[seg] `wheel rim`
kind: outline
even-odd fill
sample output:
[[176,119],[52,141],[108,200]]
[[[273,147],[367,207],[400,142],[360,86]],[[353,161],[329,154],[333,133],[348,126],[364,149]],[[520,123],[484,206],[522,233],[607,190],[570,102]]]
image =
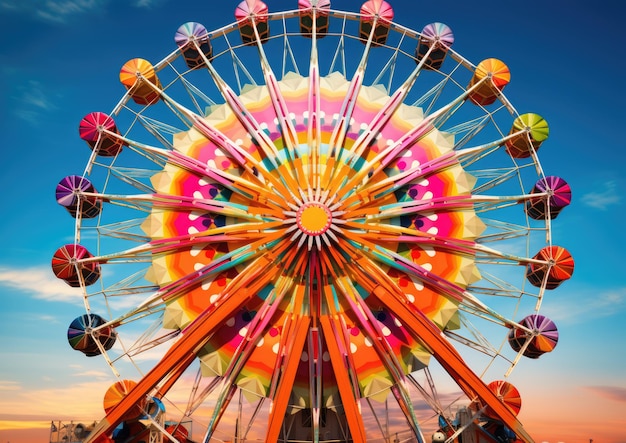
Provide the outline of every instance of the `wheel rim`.
[[[77,220],[77,235],[98,231],[98,242],[85,261],[56,263],[79,270],[123,262],[129,270],[114,284],[102,282],[95,290],[75,276],[72,286],[83,286],[88,314],[94,297],[111,312],[106,328],[114,327],[122,343],[124,330],[147,318],[155,318],[155,330],[137,342],[100,350],[118,377],[124,364],[148,349],[164,349],[182,329],[186,331],[139,383],[134,396],[109,409],[99,431],[106,434],[128,417],[129,405],[156,390],[164,394],[196,359],[205,378],[196,383],[185,415],[201,417],[205,398],[218,405],[198,423],[206,436],[217,436],[236,402],[238,391],[267,422],[268,435],[278,435],[286,416],[310,409],[313,440],[320,438],[322,409],[343,415],[353,439],[383,437],[388,428],[365,429],[363,407],[375,414],[376,404],[395,401],[407,427],[419,439],[433,426],[411,398],[417,390],[436,416],[450,413],[432,388],[429,362],[431,353],[471,401],[477,394],[495,415],[525,440],[530,439],[514,416],[493,403],[495,397],[469,368],[449,343],[427,333],[434,326],[456,344],[486,354],[489,366],[502,359],[509,370],[530,345],[517,339],[513,356],[507,356],[500,343],[485,345],[475,335],[482,332],[470,322],[490,321],[515,330],[529,329],[513,317],[520,309],[538,310],[545,292],[570,277],[574,265],[569,255],[568,274],[556,283],[549,279],[559,272],[544,254],[533,255],[536,233],[551,246],[549,212],[534,222],[523,215],[524,203],[553,196],[544,187],[531,195],[531,185],[544,177],[536,152],[548,134],[543,118],[541,137],[516,123],[523,120],[502,93],[508,81],[508,67],[496,59],[484,60],[477,68],[449,48],[453,39],[446,25],[431,24],[421,34],[392,23],[387,2],[367,2],[359,15],[332,10],[317,2],[301,5],[308,47],[304,59],[293,48],[297,40],[288,29],[301,18],[291,13],[268,14],[260,1],[239,5],[249,10],[237,27],[208,32],[199,24],[185,24],[175,36],[179,49],[154,66],[140,58],[124,64],[120,78],[128,92],[110,114],[94,113],[105,125],[90,125],[88,145],[95,151],[85,171],[100,177],[103,185],[75,191],[86,201],[123,206],[114,218],[129,220],[108,222],[106,208],[90,223],[74,203],[70,212]],[[520,283],[504,283],[497,270],[502,263],[519,265],[535,276],[530,289],[521,276]],[[514,299],[503,313],[480,300],[489,294]],[[119,308],[114,301],[138,294],[144,299],[131,310]],[[194,86],[200,74],[215,81],[209,94]],[[521,238],[528,249],[519,254],[509,244]],[[344,59],[360,45],[360,63]],[[370,8],[384,8],[380,21],[372,19]],[[254,56],[259,62],[256,68],[240,60]],[[227,62],[236,75],[225,77]],[[272,399],[272,413],[267,412],[266,398]],[[246,436],[250,429],[239,425],[238,431]],[[300,360],[281,358],[295,353]],[[282,58],[271,49],[282,47]]]

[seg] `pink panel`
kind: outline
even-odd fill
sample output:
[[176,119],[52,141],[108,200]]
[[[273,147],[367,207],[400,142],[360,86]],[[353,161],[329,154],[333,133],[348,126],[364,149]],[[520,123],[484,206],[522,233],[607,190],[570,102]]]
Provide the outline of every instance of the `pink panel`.
[[361,8],[360,13],[370,19],[377,15],[382,19],[390,22],[393,20],[394,14],[393,9],[390,4],[383,0],[369,0],[363,4]]
[[267,5],[263,2],[259,0],[245,0],[240,3],[237,7],[235,11],[235,17],[237,21],[246,20],[250,15],[259,16],[263,16],[268,14],[268,9]]

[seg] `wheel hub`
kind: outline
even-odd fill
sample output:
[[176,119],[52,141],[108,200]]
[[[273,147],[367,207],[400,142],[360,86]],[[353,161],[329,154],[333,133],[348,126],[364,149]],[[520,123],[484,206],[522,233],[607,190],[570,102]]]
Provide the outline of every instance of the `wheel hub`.
[[298,228],[305,234],[312,236],[317,236],[326,232],[332,224],[332,215],[329,209],[324,204],[317,202],[309,202],[302,205],[297,212],[296,221]]

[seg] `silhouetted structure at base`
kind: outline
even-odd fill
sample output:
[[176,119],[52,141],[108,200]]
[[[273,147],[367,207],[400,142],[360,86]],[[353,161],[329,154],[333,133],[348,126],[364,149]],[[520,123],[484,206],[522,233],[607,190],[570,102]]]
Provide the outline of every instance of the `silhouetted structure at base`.
[[[302,410],[286,416],[283,425],[283,431],[278,442],[286,442],[307,441],[311,440],[314,430],[311,409],[306,408]],[[319,438],[320,442],[328,441],[329,442],[352,442],[344,415],[327,408],[320,408],[319,431]]]

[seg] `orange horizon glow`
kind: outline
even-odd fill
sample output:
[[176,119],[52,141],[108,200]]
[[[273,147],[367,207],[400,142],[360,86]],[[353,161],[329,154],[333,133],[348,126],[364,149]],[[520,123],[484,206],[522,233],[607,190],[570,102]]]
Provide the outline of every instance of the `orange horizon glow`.
[[[563,418],[557,422],[546,418],[542,420],[526,423],[526,428],[537,443],[588,443],[592,440],[599,443],[622,443],[626,441],[623,436],[617,434],[624,429],[622,421],[612,420],[608,422],[590,422],[579,417]],[[54,420],[0,420],[0,443],[44,443],[49,441],[51,424]],[[430,436],[426,436],[426,443],[430,443]],[[619,415],[616,408],[615,416]],[[77,423],[81,420],[73,420]]]
[[[519,419],[536,443],[588,443],[592,438],[595,443],[626,443],[623,422],[624,400],[613,392],[602,395],[603,391],[591,390],[582,386],[570,386],[551,378],[540,385],[526,387]],[[101,393],[108,381],[97,382],[74,385],[69,393],[65,391],[61,397],[74,399],[65,403],[62,412],[59,408],[59,399],[62,393],[57,389],[47,389],[30,392],[21,389],[13,391],[10,399],[5,395],[0,400],[0,443],[40,443],[49,441],[51,424],[60,422],[89,423],[100,420],[104,416],[101,400]],[[185,387],[180,391],[173,391],[175,401],[185,402]],[[426,443],[430,443],[430,436],[427,432],[425,436]],[[27,411],[28,415],[14,413],[17,411]],[[9,394],[6,390],[1,394]]]

